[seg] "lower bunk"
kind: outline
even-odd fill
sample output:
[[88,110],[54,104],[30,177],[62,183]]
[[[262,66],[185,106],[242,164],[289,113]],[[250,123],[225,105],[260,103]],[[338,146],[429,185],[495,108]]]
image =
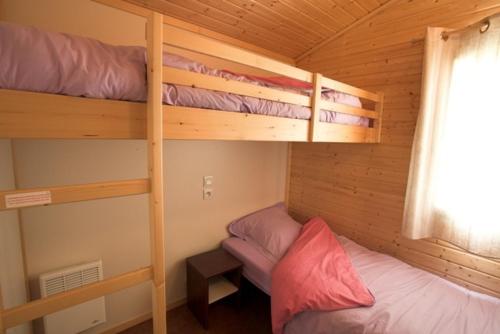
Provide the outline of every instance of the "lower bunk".
[[[284,326],[284,333],[289,334],[309,333],[324,334],[333,332],[350,334],[355,333],[454,333],[498,333],[500,329],[500,299],[466,289],[425,271],[418,269],[390,256],[369,250],[342,236],[336,237],[347,254],[353,266],[375,299],[374,305],[369,307],[361,307],[331,311],[307,310],[296,315]],[[238,237],[234,236],[223,241],[223,247],[243,263],[243,275],[256,286],[272,297],[272,273],[278,261],[269,255],[256,240],[238,233]],[[293,229],[283,228],[283,224],[278,223],[276,228],[271,227],[274,221],[268,219],[266,228],[257,228],[263,237],[282,241],[296,233]],[[257,226],[256,221],[260,221],[265,224],[265,220],[251,218],[253,227]]]

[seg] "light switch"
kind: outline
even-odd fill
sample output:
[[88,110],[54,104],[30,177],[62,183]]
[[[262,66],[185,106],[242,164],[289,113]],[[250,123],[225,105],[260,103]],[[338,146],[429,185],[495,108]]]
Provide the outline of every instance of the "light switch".
[[204,189],[206,187],[211,187],[213,184],[213,176],[204,176],[203,179],[203,185]]

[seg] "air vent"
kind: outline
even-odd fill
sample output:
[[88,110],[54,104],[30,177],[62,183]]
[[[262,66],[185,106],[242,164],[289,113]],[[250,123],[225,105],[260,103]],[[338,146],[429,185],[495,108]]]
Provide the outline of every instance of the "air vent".
[[[79,333],[84,330],[105,322],[106,317],[105,310],[105,297],[101,297],[49,315],[44,317],[45,334],[66,334]],[[40,276],[40,287],[42,298],[97,282],[103,280],[102,261],[99,261],[78,265],[47,273]]]
[[44,274],[40,276],[41,291],[42,297],[49,296],[58,293],[66,291],[102,280],[102,265],[101,261],[97,261],[91,263],[75,266]]

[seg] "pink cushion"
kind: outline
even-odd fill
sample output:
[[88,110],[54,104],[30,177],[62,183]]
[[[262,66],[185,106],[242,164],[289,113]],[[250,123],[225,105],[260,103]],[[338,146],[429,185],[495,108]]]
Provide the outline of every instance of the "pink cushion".
[[281,334],[286,323],[292,319],[294,315],[307,310],[324,311],[330,311],[361,306],[371,306],[374,302],[374,298],[359,277],[351,263],[350,259],[327,225],[321,218],[317,217],[305,224],[297,240],[292,244],[287,253],[275,267],[272,276],[271,300],[272,308],[272,325],[274,334]]
[[262,254],[275,263],[283,256],[289,247],[298,236],[301,228],[301,225],[291,218],[287,213],[286,207],[282,202],[275,205],[255,212],[233,221],[228,228],[230,233],[248,242],[257,248]]

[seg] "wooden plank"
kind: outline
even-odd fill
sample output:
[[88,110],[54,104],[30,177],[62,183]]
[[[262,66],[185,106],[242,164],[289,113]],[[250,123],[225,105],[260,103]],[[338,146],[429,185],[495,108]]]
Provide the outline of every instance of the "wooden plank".
[[[121,181],[103,182],[88,184],[37,188],[0,191],[0,210],[9,210],[6,207],[6,196],[11,195],[17,195],[38,192],[50,192],[51,201],[50,205],[74,202],[91,200],[148,193],[150,188],[149,183],[149,179],[137,179],[135,180],[127,180]],[[36,206],[41,204],[30,205],[28,202],[24,207]]]
[[311,113],[311,118],[309,124],[309,141],[313,142],[316,141],[317,136],[316,135],[316,129],[320,121],[320,117],[322,101],[321,99],[322,87],[322,75],[318,73],[314,73],[313,82],[313,91]]
[[20,306],[4,310],[1,315],[5,328],[10,328],[38,318],[90,300],[128,288],[143,283],[153,278],[153,271],[152,267],[146,267],[101,281],[78,288],[33,301]]
[[[170,16],[163,15],[163,23],[206,36],[250,51],[265,55],[269,57],[286,63],[291,65],[295,65],[295,61],[291,58],[247,42],[219,33],[185,21],[180,20]],[[141,17],[148,18],[152,11],[143,7],[121,0],[91,0],[93,1],[114,8],[122,10]]]
[[254,114],[203,109],[186,107],[168,106],[164,106],[164,139],[171,139],[216,140],[243,140],[266,141],[308,141],[308,133],[309,121],[305,120],[277,117]]
[[384,106],[384,93],[382,92],[378,92],[379,97],[379,101],[377,103],[376,101],[375,109],[378,114],[379,114],[379,118],[375,119],[373,125],[374,127],[377,131],[377,142],[381,143],[382,135],[382,125]]
[[[235,15],[225,10],[219,8],[223,2],[219,0],[213,2],[220,5],[214,6],[209,5],[197,0],[169,0],[168,4],[164,3],[159,4],[155,8],[160,9],[167,14],[170,14],[170,10],[180,13],[182,12],[181,17],[187,18],[196,15],[200,18],[199,23],[203,20],[213,20],[217,27],[225,27],[239,30],[241,35],[233,35],[234,37],[249,41],[251,40],[262,47],[266,47],[282,54],[293,55],[300,53],[306,43],[311,43],[307,40],[301,38],[301,36],[288,33],[283,33],[272,28],[266,27],[264,23],[258,20],[241,19],[241,11]],[[277,28],[274,24],[273,28]]]
[[311,99],[306,96],[285,91],[256,85],[249,83],[213,76],[178,69],[170,67],[163,67],[163,82],[212,90],[265,99],[279,102],[288,103],[306,106],[311,106]]
[[143,103],[74,97],[59,95],[0,89],[0,138],[41,138],[64,139],[99,139],[103,138],[110,139],[140,139],[145,138],[146,129],[145,122],[145,104]]
[[375,93],[370,92],[350,85],[331,79],[324,77],[322,79],[322,86],[355,96],[377,102],[379,101],[379,96]]
[[181,48],[207,55],[231,61],[263,70],[294,78],[301,81],[312,83],[312,73],[303,70],[292,66],[258,54],[235,47],[219,41],[171,26],[164,26],[164,43]]
[[292,160],[292,145],[294,145],[291,142],[287,143],[287,162],[286,171],[285,188],[284,201],[287,208],[289,207],[289,194],[290,190],[291,174],[292,164],[291,166]]
[[[281,17],[276,15],[269,15],[269,13],[259,9],[254,6],[248,6],[248,3],[245,3],[246,0],[231,0],[227,1],[213,0],[196,0],[199,2],[203,3],[212,8],[217,8],[229,13],[236,18],[240,18],[244,17],[245,20],[253,25],[257,25],[262,28],[268,31],[273,31],[283,36],[288,36],[294,39],[296,43],[300,43],[300,49],[303,49],[307,45],[314,45],[315,43],[324,31],[310,31],[302,26],[298,26],[297,22],[281,19]],[[212,17],[216,18],[217,14],[212,11]],[[240,27],[244,29],[241,25]]]
[[336,39],[343,35],[349,31],[357,27],[374,17],[399,0],[389,0],[384,4],[366,15],[363,16],[351,24],[347,26],[343,29],[337,32],[333,35],[325,39],[310,49],[295,58],[295,60],[297,63],[303,60],[310,55],[326,46]]
[[427,239],[423,240],[411,240],[404,238],[398,238],[397,242],[403,246],[414,250],[415,251],[448,261],[477,271],[491,275],[500,279],[500,263],[480,256],[468,253],[464,250],[450,248],[439,244],[437,241],[433,242]]
[[163,120],[162,99],[163,85],[162,81],[163,59],[163,18],[161,14],[153,12],[148,19],[147,26],[147,46],[148,64],[147,68],[148,82],[147,121],[148,165],[151,191],[149,199],[150,215],[149,213],[151,258],[154,276],[152,296],[153,304],[153,330],[155,334],[166,334],[166,312],[165,271],[164,200],[163,159]]
[[[0,138],[49,138],[82,139],[94,138],[105,139],[146,139],[145,113],[146,104],[96,99],[90,99],[57,95],[7,90],[0,90],[0,100],[5,103],[0,103]],[[308,121],[267,116],[192,108],[163,106],[166,121],[164,131],[165,139],[200,139],[223,140],[262,140],[285,141],[307,141]]]
[[377,143],[377,131],[372,128],[339,124],[322,122],[318,122],[315,128],[315,142],[361,143]]
[[[171,15],[186,21],[191,22],[196,24],[243,41],[254,44],[259,46],[290,57],[295,57],[301,48],[297,43],[292,46],[278,42],[280,39],[274,39],[275,35],[266,35],[260,28],[254,29],[249,29],[249,24],[245,22],[240,24],[241,21],[236,17],[232,17],[223,13],[219,15],[205,15],[199,8],[193,7],[195,0],[172,0],[168,1],[159,1],[157,2],[149,1],[148,7],[154,11]],[[126,0],[136,4],[142,5],[141,0]]]
[[479,286],[475,284],[446,273],[444,273],[424,265],[405,259],[402,260],[413,266],[427,271],[432,273],[438,276],[448,280],[456,284],[477,292],[491,295],[495,297],[500,298],[500,294],[492,290]]
[[3,317],[3,303],[2,288],[0,284],[0,334],[6,334],[6,328],[4,324]]
[[376,111],[360,108],[355,107],[344,104],[337,103],[328,101],[321,101],[320,105],[322,109],[342,113],[358,116],[371,118],[374,119],[378,119],[380,114]]

